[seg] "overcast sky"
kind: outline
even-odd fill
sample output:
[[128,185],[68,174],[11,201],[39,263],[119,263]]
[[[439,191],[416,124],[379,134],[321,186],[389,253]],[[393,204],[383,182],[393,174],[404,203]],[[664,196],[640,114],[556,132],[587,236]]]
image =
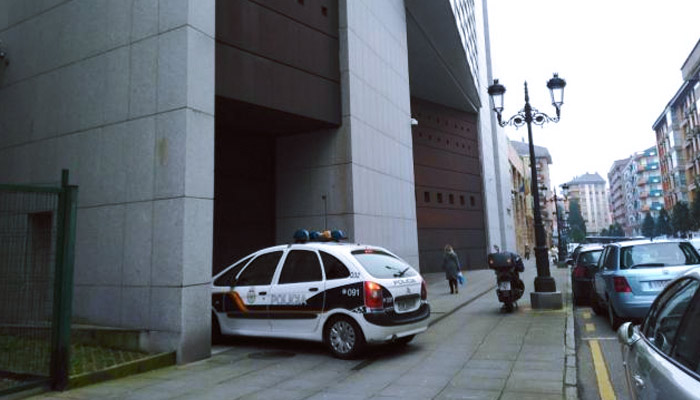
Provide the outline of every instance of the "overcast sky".
[[[524,106],[523,82],[527,81],[532,106],[551,116],[556,115],[545,84],[555,71],[567,81],[560,123],[548,123],[543,127],[533,126],[534,144],[548,148],[553,160],[550,170],[553,184],[558,185],[587,172],[598,172],[605,180],[613,162],[655,145],[655,137],[652,126],[683,82],[680,69],[700,37],[700,0],[586,0],[489,0],[488,5],[493,76],[506,86],[504,119],[516,113]],[[506,127],[508,138],[527,141],[527,128]]]

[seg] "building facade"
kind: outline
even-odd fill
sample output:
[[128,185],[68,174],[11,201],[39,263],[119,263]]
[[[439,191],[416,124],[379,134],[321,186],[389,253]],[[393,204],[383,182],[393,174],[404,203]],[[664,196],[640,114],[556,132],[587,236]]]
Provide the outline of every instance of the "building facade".
[[697,190],[700,189],[700,110],[700,45],[700,39],[686,59],[681,68],[683,83],[677,92],[651,127],[655,131],[664,197],[664,207],[669,211],[680,201],[689,202],[695,199]]
[[250,251],[289,240],[296,229],[340,228],[354,241],[384,245],[423,271],[439,270],[439,251],[450,242],[471,268],[485,267],[485,255],[493,244],[515,243],[512,219],[501,212],[511,205],[506,137],[495,122],[486,91],[490,76],[486,1],[355,0],[257,1],[174,0],[166,2],[69,0],[49,3],[16,0],[0,2],[0,35],[10,63],[0,69],[0,183],[53,184],[64,167],[71,171],[71,184],[79,185],[74,314],[77,322],[142,330],[144,350],[176,350],[180,363],[206,357],[210,351],[210,281],[213,274]]
[[533,212],[529,164],[525,162],[524,158],[519,154],[513,145],[509,142],[509,147],[508,158],[510,167],[511,183],[511,207],[507,209],[508,214],[513,216],[514,223],[516,242],[515,250],[520,254],[524,254],[526,245],[533,252],[535,242],[534,233],[534,216]]
[[635,199],[635,206],[637,226],[634,235],[641,235],[641,226],[646,215],[650,213],[652,217],[656,218],[660,210],[664,208],[663,194],[658,154],[655,146],[637,153],[633,157],[635,163],[638,199]]
[[681,125],[685,137],[684,146],[684,154],[687,161],[685,173],[688,186],[688,197],[689,201],[695,200],[700,189],[700,73],[700,39],[684,63],[681,69],[684,81],[688,83],[688,87],[686,95],[680,105],[680,112],[683,117],[683,121]]
[[687,175],[688,167],[691,163],[686,158],[692,146],[692,140],[686,140],[685,130],[687,126],[681,105],[686,104],[695,83],[685,82],[667,106],[662,115],[658,117],[653,126],[656,136],[656,142],[658,151],[664,198],[664,206],[667,210],[671,210],[677,202],[689,202]]
[[[619,211],[619,206],[615,202],[622,195],[622,226],[627,236],[637,236],[642,235],[641,229],[645,216],[649,214],[656,219],[660,210],[664,208],[662,182],[659,164],[659,158],[655,147],[650,148],[636,153],[622,163],[615,162],[613,169],[618,164],[620,168],[619,179],[620,193],[616,193],[616,200],[613,199],[613,194],[611,189],[611,209]],[[614,219],[615,223],[620,220]],[[617,218],[621,218],[618,213]],[[611,188],[613,184],[611,179]]]
[[608,174],[610,201],[611,220],[614,224],[617,223],[627,232],[627,223],[625,201],[625,188],[624,184],[625,180],[624,176],[624,172],[629,161],[629,158],[615,161]]
[[[547,246],[551,248],[553,241],[553,234],[555,231],[555,209],[550,178],[549,165],[552,164],[552,158],[547,148],[539,146],[534,146],[535,159],[537,174],[537,181],[540,191],[539,195],[540,205],[540,210],[545,231],[548,233],[546,240]],[[518,154],[522,158],[526,171],[526,175],[529,182],[530,178],[531,172],[530,161],[529,144],[524,142],[515,141],[511,140],[510,143]],[[529,242],[531,249],[533,249],[533,242]],[[533,235],[534,239],[534,225],[532,225]],[[527,183],[530,187],[532,183]]]
[[579,176],[568,182],[569,188],[568,192],[569,196],[569,200],[574,199],[578,200],[581,210],[582,216],[586,225],[586,230],[588,235],[597,235],[604,229],[608,228],[612,222],[609,209],[609,198],[606,181],[597,173],[588,173]]

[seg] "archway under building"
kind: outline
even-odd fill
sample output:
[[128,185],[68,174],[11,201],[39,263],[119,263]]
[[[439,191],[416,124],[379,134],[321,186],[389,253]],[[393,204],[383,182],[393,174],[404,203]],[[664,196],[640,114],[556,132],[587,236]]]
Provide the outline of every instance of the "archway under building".
[[301,116],[217,96],[216,100],[214,193],[213,274],[217,272],[249,253],[276,243],[277,164],[286,162],[276,157],[277,138],[303,133],[327,129],[334,125]]

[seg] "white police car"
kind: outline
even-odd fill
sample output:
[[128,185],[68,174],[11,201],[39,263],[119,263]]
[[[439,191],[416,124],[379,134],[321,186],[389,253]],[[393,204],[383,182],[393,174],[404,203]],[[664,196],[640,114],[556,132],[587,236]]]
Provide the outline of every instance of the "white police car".
[[333,354],[340,358],[350,358],[358,354],[366,343],[398,342],[407,344],[417,334],[427,330],[430,309],[427,299],[426,285],[420,274],[404,261],[384,248],[367,245],[330,242],[308,242],[300,240],[294,244],[274,246],[257,251],[228,267],[214,277],[212,285],[213,334],[274,337],[300,339],[324,342]]

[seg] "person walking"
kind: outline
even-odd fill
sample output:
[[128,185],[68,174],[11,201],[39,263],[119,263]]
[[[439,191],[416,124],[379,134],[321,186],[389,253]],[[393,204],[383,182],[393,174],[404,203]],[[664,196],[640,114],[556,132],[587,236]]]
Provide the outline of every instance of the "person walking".
[[446,278],[448,280],[451,294],[458,294],[458,275],[460,271],[460,265],[458,257],[451,245],[447,244],[444,249],[442,268],[445,272]]
[[525,245],[524,252],[524,258],[527,260],[529,260],[530,255],[530,251],[529,244],[526,243]]

